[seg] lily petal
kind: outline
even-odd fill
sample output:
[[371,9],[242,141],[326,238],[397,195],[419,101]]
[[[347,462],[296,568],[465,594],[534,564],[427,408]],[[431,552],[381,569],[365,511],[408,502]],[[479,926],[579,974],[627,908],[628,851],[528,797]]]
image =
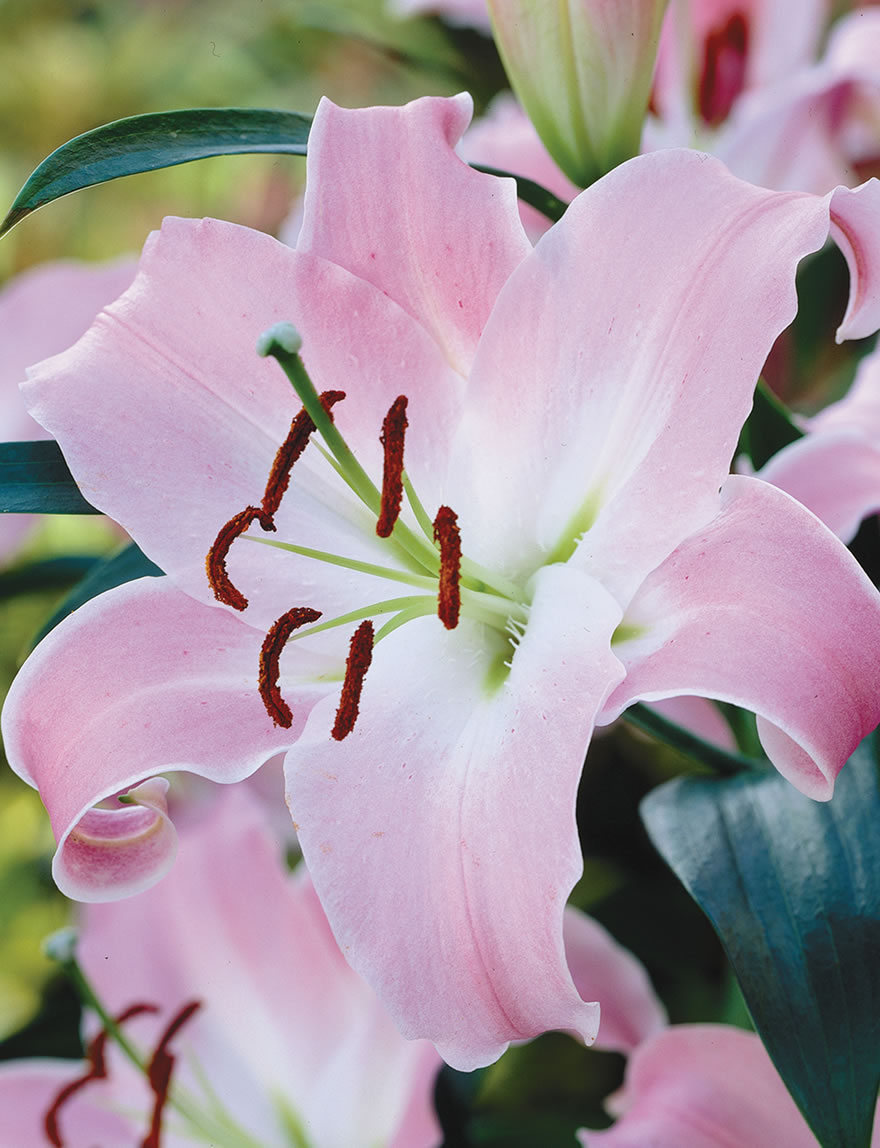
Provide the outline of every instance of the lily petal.
[[[635,158],[583,192],[511,277],[499,297],[480,346],[450,472],[451,504],[469,507],[462,533],[469,551],[482,548],[484,562],[501,562],[514,571],[538,563],[586,533],[573,560],[625,601],[645,575],[689,533],[711,518],[762,366],[775,338],[797,312],[793,274],[801,257],[823,245],[829,229],[829,203],[807,195],[770,193],[733,178],[717,160],[696,152],[671,151]],[[528,544],[533,522],[539,524],[532,548]],[[855,214],[854,202],[845,200],[844,212]]]
[[667,1025],[667,1014],[654,990],[644,966],[599,923],[584,913],[568,907],[564,919],[564,933],[566,957],[576,987],[583,1000],[598,1000],[601,1006],[601,1017],[595,1048],[628,1053]]
[[644,583],[627,611],[627,622],[643,629],[642,635],[614,646],[627,669],[627,677],[610,698],[600,722],[612,721],[635,699],[652,700],[681,693],[713,697],[738,704],[757,713],[760,739],[774,764],[801,792],[820,801],[830,798],[835,777],[857,744],[876,725],[876,676],[880,671],[880,608],[874,588],[856,562],[820,521],[780,490],[756,479],[733,475],[722,489],[722,510],[714,521],[685,541]]
[[[294,712],[294,729],[279,729],[268,718],[256,686],[261,634],[222,609],[203,607],[162,579],[144,579],[113,590],[84,605],[47,636],[20,672],[11,689],[3,717],[3,737],[12,769],[39,789],[59,844],[54,866],[57,884],[68,895],[81,900],[109,900],[132,893],[159,879],[173,859],[173,830],[157,802],[104,812],[91,807],[154,774],[183,769],[223,783],[242,780],[295,738],[311,705],[326,692],[327,686],[284,684]],[[328,669],[320,656],[303,652],[296,661],[305,681]],[[88,867],[76,863],[87,855]]]
[[624,1114],[615,1126],[605,1132],[580,1131],[582,1148],[671,1148],[748,1148],[776,1144],[791,1148],[818,1148],[816,1140],[781,1081],[757,1035],[726,1026],[682,1025],[670,1027],[639,1048],[629,1060],[623,1096]]
[[[371,115],[339,108],[324,98],[319,105],[309,140],[309,164],[303,223],[296,249],[335,262],[388,295],[423,326],[445,350],[450,365],[466,377],[481,333],[503,282],[531,248],[518,217],[515,183],[475,172],[462,162],[450,163],[449,155],[470,121],[473,101],[464,93],[452,99],[423,98],[399,108],[374,108]],[[394,166],[361,165],[353,179],[352,158],[385,153],[389,137],[396,142]]]
[[[428,1036],[451,1065],[467,1070],[496,1059],[510,1040],[527,1038],[550,1028],[571,1029],[592,1042],[598,1022],[598,1006],[584,1003],[574,988],[565,958],[562,935],[563,905],[582,867],[573,814],[576,788],[595,713],[623,672],[608,645],[620,608],[595,581],[558,565],[540,572],[529,623],[504,684],[493,691],[486,680],[484,627],[464,620],[452,635],[431,618],[413,622],[378,644],[365,681],[358,724],[344,742],[331,743],[332,706],[316,706],[303,737],[286,758],[288,800],[316,888],[345,955],[381,996],[407,1037]],[[499,637],[499,659],[507,654]]]

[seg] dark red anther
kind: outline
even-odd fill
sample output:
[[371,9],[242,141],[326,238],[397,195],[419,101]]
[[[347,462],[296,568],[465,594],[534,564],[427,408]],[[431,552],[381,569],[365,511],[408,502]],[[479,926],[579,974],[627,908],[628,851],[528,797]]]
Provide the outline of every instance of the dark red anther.
[[322,612],[306,607],[294,607],[278,619],[269,630],[262,644],[260,655],[259,682],[259,692],[269,715],[275,724],[283,728],[290,728],[292,724],[292,712],[282,697],[278,683],[280,671],[279,662],[281,653],[291,634],[296,630],[320,618]]
[[434,539],[440,546],[440,562],[438,604],[438,616],[447,629],[453,629],[458,625],[461,605],[460,584],[461,542],[457,516],[448,506],[441,506],[433,523]]
[[724,25],[710,32],[706,40],[704,60],[699,82],[698,101],[700,115],[706,124],[714,127],[721,123],[728,115],[734,103],[745,88],[748,51],[749,31],[746,16],[739,10],[732,14]]
[[338,741],[343,740],[353,729],[359,713],[359,705],[364,678],[371,663],[374,638],[373,623],[367,619],[359,625],[351,640],[340,701],[332,731],[332,737]]
[[[108,1033],[102,1029],[86,1048],[86,1057],[89,1067],[83,1075],[68,1083],[57,1093],[44,1118],[44,1125],[47,1136],[54,1148],[63,1148],[63,1142],[58,1125],[58,1116],[61,1109],[75,1094],[92,1081],[106,1079],[107,1073],[104,1051]],[[159,1011],[155,1005],[139,1003],[129,1007],[116,1017],[114,1023],[119,1025],[137,1015],[145,1013],[155,1013]]]
[[160,1148],[160,1141],[162,1117],[168,1097],[171,1077],[176,1058],[168,1051],[167,1046],[181,1028],[201,1006],[201,1001],[195,1000],[182,1007],[169,1023],[162,1035],[154,1051],[147,1069],[148,1078],[155,1097],[150,1129],[146,1138],[142,1141],[141,1148]]
[[248,506],[227,522],[220,530],[206,557],[206,568],[209,583],[217,600],[242,612],[248,606],[248,600],[232,583],[229,577],[226,562],[232,543],[250,527],[255,521],[259,521],[262,528],[267,531],[275,531],[275,526],[271,519],[260,507]]
[[376,527],[376,534],[383,538],[389,537],[400,514],[403,490],[403,462],[405,433],[408,423],[406,416],[407,400],[406,396],[401,395],[394,401],[385,418],[380,439],[384,452],[384,463],[380,513]]
[[[276,512],[289,485],[291,469],[303,452],[316,428],[311,418],[303,407],[294,418],[287,436],[276,454],[266,486],[262,502],[262,512],[271,518]],[[346,397],[344,391],[325,391],[319,396],[321,405],[332,420],[331,407]]]

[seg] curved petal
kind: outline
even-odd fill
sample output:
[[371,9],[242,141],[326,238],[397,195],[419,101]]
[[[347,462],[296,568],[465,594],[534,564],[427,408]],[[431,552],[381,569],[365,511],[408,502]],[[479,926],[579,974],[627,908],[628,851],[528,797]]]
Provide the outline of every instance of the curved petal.
[[627,623],[642,629],[641,635],[614,647],[627,669],[627,678],[608,701],[601,721],[613,720],[635,699],[651,700],[679,693],[696,694],[733,702],[758,714],[761,741],[778,770],[809,797],[829,799],[835,777],[857,744],[880,721],[880,702],[875,685],[880,669],[880,597],[856,562],[823,524],[786,494],[756,479],[733,475],[722,490],[722,511],[706,528],[686,540],[642,585],[627,614]]
[[[88,906],[79,951],[83,966],[111,1011],[123,1008],[134,997],[162,1004],[163,1024],[186,1000],[200,999],[203,1007],[178,1040],[182,1052],[180,1074],[188,1075],[184,1063],[196,1063],[229,1114],[261,1142],[278,1143],[285,1139],[279,1116],[278,1099],[295,1115],[311,1143],[327,1148],[345,1148],[354,1143],[388,1143],[404,1120],[429,1113],[433,1075],[441,1062],[429,1044],[404,1041],[370,989],[344,961],[305,873],[291,879],[259,807],[239,786],[220,795],[201,822],[181,832],[179,861],[163,885],[119,904]],[[420,1137],[410,1140],[411,1148],[429,1148],[436,1140],[436,1125],[422,1119]]]
[[449,1064],[467,1070],[497,1058],[510,1040],[527,1038],[550,1028],[572,1029],[592,1041],[598,1012],[577,995],[565,959],[562,936],[563,906],[582,865],[573,818],[576,789],[596,710],[622,673],[608,643],[621,611],[597,583],[561,565],[540,572],[530,621],[503,685],[492,688],[489,675],[511,651],[503,638],[468,620],[449,634],[434,617],[414,621],[378,644],[365,681],[357,725],[344,741],[334,744],[327,735],[333,718],[331,705],[315,707],[302,740],[287,757],[288,799],[315,885],[345,955],[378,992],[405,1035],[429,1037]]
[[319,105],[309,139],[308,173],[303,223],[296,249],[334,262],[387,294],[426,329],[443,349],[451,367],[466,377],[481,333],[502,284],[531,248],[519,221],[514,183],[472,171],[452,151],[471,119],[472,101],[466,93],[451,99],[423,98],[399,108],[341,109],[324,98]]
[[877,223],[880,212],[880,181],[872,179],[856,188],[837,187],[830,196],[831,233],[847,260],[851,279],[850,295],[846,311],[836,335],[837,342],[868,337],[880,327],[880,228]]
[[633,159],[584,192],[515,272],[502,291],[481,343],[451,469],[452,505],[463,508],[462,533],[466,550],[482,549],[482,560],[516,571],[570,552],[592,521],[574,560],[625,601],[647,572],[715,512],[717,496],[750,406],[755,382],[772,343],[796,312],[794,277],[799,258],[821,246],[828,232],[828,204],[810,196],[770,193],[735,179],[714,159],[693,151],[665,151]]
[[565,911],[564,924],[565,951],[573,981],[582,999],[599,1001],[601,1009],[599,1029],[595,1042],[595,1048],[628,1053],[666,1025],[667,1015],[642,964],[626,949],[618,943],[604,927],[587,915],[569,906]]
[[776,1144],[791,1148],[818,1148],[817,1142],[781,1081],[757,1036],[731,1027],[707,1025],[683,1025],[667,1028],[637,1050],[629,1061],[622,1100],[626,1110],[617,1124],[605,1132],[580,1131],[579,1136],[583,1148],[692,1148],[750,1148]]
[[[3,735],[10,765],[27,781],[39,789],[59,844],[54,870],[61,890],[80,900],[106,900],[128,894],[159,878],[171,859],[170,825],[154,802],[147,812],[138,805],[108,815],[111,825],[102,829],[104,814],[88,812],[94,804],[160,771],[187,770],[223,783],[241,780],[294,741],[312,704],[328,687],[307,683],[329,667],[319,656],[301,652],[296,663],[303,677],[284,686],[294,712],[294,727],[288,730],[272,725],[256,687],[261,634],[224,610],[200,606],[163,579],[144,579],[121,587],[88,602],[48,635],[24,666],[12,686],[3,714]],[[159,868],[148,873],[144,868],[150,856]],[[87,856],[86,869],[74,862]],[[128,857],[121,842],[132,847]]]
[[[494,98],[485,115],[473,122],[461,140],[458,151],[469,162],[482,164],[531,179],[552,192],[565,202],[570,202],[579,190],[559,169],[548,153],[530,120],[510,92],[503,92]],[[551,226],[551,221],[542,213],[520,200],[519,205],[520,216],[527,233],[533,242]]]
[[781,450],[758,473],[758,477],[786,491],[809,509],[846,543],[855,536],[862,519],[880,510],[880,441],[872,442],[856,431],[839,430],[807,435]]
[[[82,1074],[83,1061],[35,1059],[5,1062],[0,1068],[0,1143],[16,1148],[46,1148],[49,1142],[45,1130],[45,1116],[60,1090]],[[66,1148],[93,1148],[97,1144],[135,1144],[138,1130],[121,1113],[112,1110],[112,1087],[102,1080],[89,1085],[67,1103],[59,1114],[59,1125]],[[106,1106],[109,1097],[111,1107]]]
[[876,350],[867,355],[860,361],[852,384],[844,397],[824,408],[808,421],[808,429],[814,433],[842,430],[857,431],[874,441],[880,442],[880,353]]
[[[301,405],[278,364],[256,356],[257,336],[276,321],[295,318],[304,340],[304,358],[319,390],[344,388],[348,397],[334,409],[337,425],[381,486],[381,426],[389,406],[401,392],[410,396],[407,466],[426,504],[438,499],[439,477],[461,397],[461,383],[427,334],[379,290],[325,261],[297,254],[265,235],[222,222],[170,220],[147,242],[136,282],[74,348],[34,369],[24,391],[34,414],[58,439],[74,474],[90,501],[123,524],[149,556],[192,596],[213,603],[204,568],[205,557],[221,526],[246,506],[260,502],[276,452]],[[375,537],[375,521],[311,446],[297,464],[293,485],[276,517],[278,539],[399,569],[401,560]],[[250,601],[255,624],[265,628],[297,602],[336,612],[371,600],[374,579],[260,546],[236,542],[228,563],[234,582]]]

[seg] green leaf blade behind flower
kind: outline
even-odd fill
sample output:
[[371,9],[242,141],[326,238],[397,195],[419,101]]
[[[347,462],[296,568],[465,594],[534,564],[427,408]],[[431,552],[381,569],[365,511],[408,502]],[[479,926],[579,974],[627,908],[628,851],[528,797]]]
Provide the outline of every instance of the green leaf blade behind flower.
[[711,921],[727,951],[755,1025],[785,1083],[824,1148],[869,1148],[880,1073],[880,790],[878,782],[875,734],[861,745],[841,773],[832,802],[817,804],[799,793],[777,773],[720,779],[682,777],[654,791],[642,804],[642,816],[654,844]]
[[214,156],[259,153],[305,155],[311,117],[283,110],[251,108],[195,108],[139,115],[114,121],[73,138],[52,152],[34,171],[20,191],[0,228],[0,237],[34,210],[70,193],[128,175],[138,174]]
[[75,483],[58,444],[50,439],[41,441],[0,443],[0,513],[95,514],[99,513],[84,497]]

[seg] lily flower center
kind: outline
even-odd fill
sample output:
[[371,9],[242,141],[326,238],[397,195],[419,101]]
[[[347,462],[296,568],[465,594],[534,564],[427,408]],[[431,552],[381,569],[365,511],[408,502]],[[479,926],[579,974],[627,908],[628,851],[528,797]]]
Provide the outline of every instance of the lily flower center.
[[[257,353],[277,359],[303,404],[275,457],[261,502],[244,508],[222,526],[206,558],[207,577],[217,600],[242,612],[249,601],[230,578],[226,563],[232,544],[256,523],[265,534],[277,533],[275,517],[290,483],[291,470],[310,441],[376,520],[375,534],[388,548],[389,564],[369,563],[341,554],[310,549],[299,544],[247,534],[247,540],[280,548],[301,556],[407,585],[418,593],[384,599],[320,622],[321,611],[311,604],[297,604],[276,620],[264,640],[260,657],[259,690],[267,711],[275,724],[289,729],[294,717],[280,690],[280,656],[287,642],[341,626],[359,623],[351,640],[332,737],[340,741],[349,734],[357,720],[361,691],[375,644],[407,622],[435,612],[447,630],[455,630],[463,615],[485,624],[501,636],[502,664],[507,665],[528,619],[528,596],[522,587],[468,559],[463,553],[457,513],[443,504],[432,519],[423,506],[403,465],[408,399],[398,395],[385,416],[380,436],[384,456],[381,489],[369,477],[334,422],[333,407],[346,397],[342,391],[317,392],[300,358],[301,339],[293,325],[281,322],[262,335]],[[390,614],[389,619],[376,631],[373,618]],[[404,496],[410,514],[403,520]]]

